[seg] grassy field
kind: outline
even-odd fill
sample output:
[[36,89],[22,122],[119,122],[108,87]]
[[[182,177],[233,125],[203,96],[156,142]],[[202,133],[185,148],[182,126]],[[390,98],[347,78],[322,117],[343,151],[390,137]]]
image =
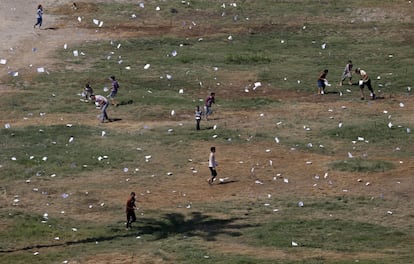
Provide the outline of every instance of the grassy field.
[[[414,66],[412,5],[405,1],[275,1],[195,1],[145,1],[145,9],[134,3],[79,3],[76,13],[66,6],[53,6],[48,12],[58,16],[57,27],[89,30],[91,38],[68,48],[53,51],[48,73],[1,77],[10,89],[0,92],[0,110],[2,114],[0,133],[0,263],[365,263],[410,263],[414,257],[413,157],[414,153],[412,79]],[[117,99],[119,107],[110,106],[107,113],[115,122],[99,124],[98,111],[93,104],[80,102],[83,86],[89,82],[97,94],[107,95],[110,75],[115,75],[121,86]],[[353,85],[338,85],[344,67],[349,58],[371,76],[378,100],[360,100],[358,77],[354,74]],[[195,131],[194,110],[211,91],[217,96],[212,120],[201,122],[202,130]],[[130,191],[138,192],[138,220],[131,230],[125,230],[124,205]],[[217,146],[219,179],[212,187],[207,184],[209,147]],[[328,79],[332,85],[323,96],[316,94],[316,80],[322,69],[329,69]],[[92,23],[93,18],[104,21],[102,29]],[[77,16],[88,22],[76,23]]]

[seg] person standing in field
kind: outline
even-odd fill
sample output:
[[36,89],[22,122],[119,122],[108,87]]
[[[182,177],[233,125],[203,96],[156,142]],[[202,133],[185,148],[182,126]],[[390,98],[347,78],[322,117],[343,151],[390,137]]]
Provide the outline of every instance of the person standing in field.
[[208,181],[208,182],[210,185],[213,184],[214,181],[217,175],[216,166],[217,168],[218,164],[216,161],[215,156],[216,149],[215,147],[211,147],[210,149],[209,162],[208,166],[211,173],[211,177]]
[[321,72],[318,78],[317,82],[318,90],[318,94],[323,95],[325,93],[325,89],[327,80],[326,78],[327,78],[328,71],[326,68],[325,70]]
[[120,87],[118,82],[115,77],[116,76],[111,76],[110,79],[112,81],[112,85],[111,92],[109,95],[109,97],[111,101],[112,105],[118,106],[117,105],[117,104],[115,100],[116,99],[114,99],[117,94],[119,87]]
[[365,99],[364,90],[365,85],[366,85],[370,92],[371,99],[374,100],[376,99],[376,96],[372,87],[371,80],[366,71],[363,70],[359,68],[358,67],[355,71],[355,73],[360,75],[359,85],[361,93],[361,100],[363,100]]
[[91,100],[91,97],[93,94],[94,93],[92,88],[88,82],[85,86],[84,90],[85,100]]
[[106,119],[108,122],[112,122],[112,120],[108,118],[107,111],[109,104],[108,100],[103,96],[101,95],[91,95],[91,100],[94,100],[97,107],[99,107],[100,110],[101,108],[101,118],[100,116],[101,123],[104,123]]
[[204,112],[206,120],[208,120],[208,116],[212,114],[212,108],[211,108],[213,103],[215,103],[215,93],[213,92],[206,98],[204,108],[205,111]]
[[346,78],[349,78],[348,84],[351,85],[352,85],[352,71],[353,65],[351,60],[349,60],[345,67],[342,75],[341,80],[339,85],[342,86]]
[[40,29],[42,25],[43,9],[42,5],[39,4],[37,8],[37,23],[34,25],[34,29],[36,26],[39,26],[39,30]]
[[202,113],[202,111],[201,111],[199,106],[197,104],[195,112],[196,126],[196,130],[200,130],[200,124]]
[[126,227],[127,229],[132,227],[132,223],[135,222],[136,222],[136,217],[135,212],[136,208],[135,201],[136,201],[135,196],[135,192],[131,192],[130,196],[127,201],[126,204],[126,216],[127,220]]

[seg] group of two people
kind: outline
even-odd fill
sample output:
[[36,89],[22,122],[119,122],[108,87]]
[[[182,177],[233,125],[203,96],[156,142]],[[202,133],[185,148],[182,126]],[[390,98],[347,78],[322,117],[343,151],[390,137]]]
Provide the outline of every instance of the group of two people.
[[[129,198],[127,199],[126,206],[126,228],[128,229],[132,228],[132,223],[136,222],[137,218],[136,217],[135,211],[138,209],[136,205],[136,194],[135,192],[131,192]],[[208,180],[209,185],[213,184],[217,176],[217,172],[216,167],[219,165],[217,164],[215,156],[216,149],[213,145],[210,149],[210,151],[208,165],[211,175],[211,176]]]
[[[92,88],[89,83],[85,85],[84,91],[85,99],[89,99],[94,102],[95,102],[96,106],[101,110],[101,113],[100,120],[103,124],[105,121],[112,122],[112,119],[109,119],[107,112],[107,109],[109,105],[109,100],[105,97],[101,95],[95,95]],[[116,76],[111,76],[110,79],[112,82],[112,86],[111,91],[108,97],[111,101],[113,105],[117,106],[118,105],[114,99],[118,92],[119,87],[120,87],[118,82],[115,77]]]
[[[211,92],[209,96],[205,99],[204,106],[204,115],[206,120],[208,120],[208,116],[212,114],[213,113],[212,108],[212,104],[215,104],[215,93],[213,92]],[[195,114],[196,124],[196,130],[200,130],[200,124],[203,114],[202,109],[201,111],[200,106],[196,106]]]
[[[371,80],[369,76],[366,71],[361,69],[362,68],[356,68],[355,73],[359,75],[360,79],[358,83],[360,89],[361,95],[361,100],[365,100],[364,88],[366,85],[369,90],[372,101],[376,99],[376,96],[372,87]],[[339,85],[342,86],[344,81],[348,78],[349,80],[349,85],[353,85],[352,80],[352,73],[353,65],[351,60],[349,60],[344,69]],[[325,70],[321,72],[319,76],[317,81],[318,89],[318,94],[324,94],[325,92],[325,88],[327,84],[327,79],[328,69],[325,69]]]

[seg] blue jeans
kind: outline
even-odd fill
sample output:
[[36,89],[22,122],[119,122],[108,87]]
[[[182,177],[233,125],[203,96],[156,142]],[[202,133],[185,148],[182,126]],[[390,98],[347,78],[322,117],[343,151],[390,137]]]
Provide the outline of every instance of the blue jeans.
[[41,27],[42,25],[42,17],[38,17],[40,18],[37,18],[37,22],[34,26],[40,25],[38,26]]
[[102,105],[101,110],[102,112],[101,117],[101,121],[104,122],[104,120],[109,120],[108,116],[106,111],[109,105],[107,102],[106,104]]

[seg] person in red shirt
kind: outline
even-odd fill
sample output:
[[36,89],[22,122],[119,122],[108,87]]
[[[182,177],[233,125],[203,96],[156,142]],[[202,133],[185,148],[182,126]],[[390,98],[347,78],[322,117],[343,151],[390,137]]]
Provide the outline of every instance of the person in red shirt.
[[127,200],[126,207],[126,213],[127,221],[126,228],[131,228],[133,222],[136,222],[136,217],[135,212],[136,208],[135,201],[135,192],[131,192],[129,199]]
[[211,109],[213,103],[215,103],[215,93],[213,92],[206,98],[204,108],[205,119],[208,120],[208,116],[212,114],[213,113],[212,108]]

